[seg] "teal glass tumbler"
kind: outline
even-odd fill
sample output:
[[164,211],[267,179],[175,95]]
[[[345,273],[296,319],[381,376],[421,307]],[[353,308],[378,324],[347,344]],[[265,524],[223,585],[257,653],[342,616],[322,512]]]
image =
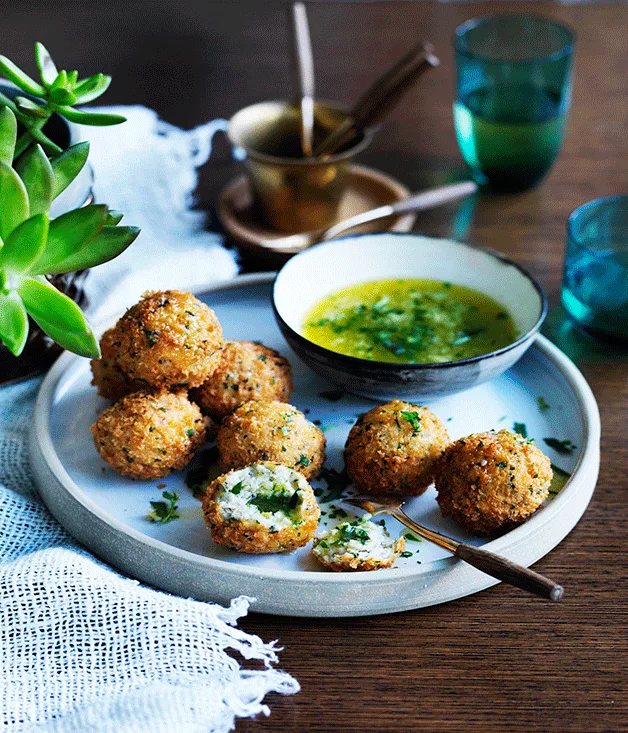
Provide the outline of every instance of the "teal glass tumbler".
[[477,183],[497,191],[519,191],[533,187],[547,174],[560,150],[566,130],[568,112],[571,104],[572,68],[575,35],[568,27],[542,17],[514,15],[498,15],[468,21],[457,28],[454,39],[457,75],[457,87],[454,115],[455,130],[462,155]]
[[594,200],[578,208],[570,215],[567,225],[567,245],[561,294],[563,304],[568,314],[576,323],[594,336],[628,345],[628,195],[617,195]]

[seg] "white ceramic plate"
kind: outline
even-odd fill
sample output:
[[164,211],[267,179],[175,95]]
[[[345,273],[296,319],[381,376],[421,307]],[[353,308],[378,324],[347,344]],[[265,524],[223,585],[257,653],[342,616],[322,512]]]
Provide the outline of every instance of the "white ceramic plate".
[[[98,458],[88,429],[105,405],[90,385],[89,362],[69,354],[62,357],[43,382],[37,403],[31,445],[32,466],[44,500],[57,519],[85,546],[125,573],[173,593],[223,603],[242,593],[257,598],[256,611],[292,616],[355,616],[392,612],[438,604],[482,590],[496,581],[428,543],[407,542],[410,557],[400,559],[396,568],[367,573],[341,574],[320,570],[306,548],[287,554],[249,557],[212,544],[202,520],[200,505],[185,484],[185,471],[158,481],[137,482],[118,476]],[[445,422],[453,438],[491,428],[513,428],[514,422],[525,423],[528,432],[549,455],[554,463],[573,475],[562,490],[525,524],[484,546],[528,566],[552,549],[576,524],[591,498],[598,474],[600,427],[597,404],[582,375],[565,355],[541,336],[518,364],[499,378],[464,393],[431,401],[430,406]],[[358,397],[324,394],[333,389],[289,351],[277,328],[270,308],[271,275],[254,275],[205,291],[200,297],[216,310],[228,338],[259,340],[287,355],[293,365],[295,390],[292,401],[313,420],[320,420],[328,441],[328,466],[340,469],[345,438],[357,415],[374,405]],[[410,514],[428,526],[475,544],[484,544],[440,516],[433,489],[408,504]],[[159,483],[180,494],[181,519],[158,526],[145,520],[150,500],[160,499]],[[546,436],[570,441],[578,447],[570,455],[558,454],[542,441]],[[542,396],[551,407],[541,411],[537,399]],[[393,534],[403,530],[391,520],[387,526]],[[325,523],[330,521],[330,506],[323,505]]]

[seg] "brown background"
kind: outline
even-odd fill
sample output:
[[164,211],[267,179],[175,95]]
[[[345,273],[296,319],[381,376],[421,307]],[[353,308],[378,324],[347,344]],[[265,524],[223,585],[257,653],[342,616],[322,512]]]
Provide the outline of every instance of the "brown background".
[[[267,639],[278,638],[283,646],[280,665],[299,679],[304,690],[295,697],[271,699],[271,718],[238,723],[238,731],[331,732],[379,733],[405,731],[484,733],[503,731],[594,733],[628,731],[626,506],[628,374],[627,355],[594,344],[569,328],[559,307],[553,307],[546,330],[577,362],[598,396],[603,425],[601,476],[592,504],[575,531],[536,567],[564,584],[568,592],[562,605],[551,605],[504,586],[441,607],[391,616],[350,620],[294,620],[251,615],[241,625]],[[575,93],[569,133],[563,153],[547,180],[536,191],[507,197],[495,196],[421,215],[416,228],[426,234],[455,236],[504,250],[531,269],[556,304],[559,291],[567,215],[578,205],[594,197],[628,191],[628,7],[508,3],[340,3],[316,3],[309,6],[319,93],[325,97],[349,102],[387,65],[420,36],[432,39],[444,64],[399,106],[361,162],[381,167],[415,190],[465,174],[455,141],[451,116],[453,80],[450,40],[455,25],[470,17],[501,9],[538,12],[570,22],[578,34]],[[87,72],[105,71],[115,76],[108,103],[142,103],[156,108],[167,121],[187,127],[230,114],[250,102],[289,94],[290,80],[283,4],[259,1],[189,2],[116,0],[50,3],[45,0],[4,0],[0,28],[0,51],[32,70],[32,43],[37,39],[48,45],[59,64]],[[223,142],[203,172],[200,198],[208,207],[236,169]]]

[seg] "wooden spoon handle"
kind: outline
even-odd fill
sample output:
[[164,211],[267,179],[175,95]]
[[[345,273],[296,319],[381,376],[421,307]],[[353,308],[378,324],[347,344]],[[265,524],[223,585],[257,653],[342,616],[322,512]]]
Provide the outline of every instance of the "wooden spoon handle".
[[469,564],[487,574],[504,582],[553,601],[560,601],[564,593],[563,588],[549,579],[531,570],[516,564],[507,559],[483,549],[460,543],[456,549],[455,555]]

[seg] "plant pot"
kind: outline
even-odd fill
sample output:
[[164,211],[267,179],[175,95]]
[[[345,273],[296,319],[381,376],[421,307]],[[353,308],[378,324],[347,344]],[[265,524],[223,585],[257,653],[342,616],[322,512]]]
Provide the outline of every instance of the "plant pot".
[[[46,371],[61,353],[62,349],[44,334],[29,317],[30,328],[27,343],[20,357],[15,357],[0,343],[0,385],[22,380]],[[50,218],[56,218],[62,214],[92,202],[93,172],[88,162],[81,172],[65,191],[56,198],[50,209]],[[73,144],[80,141],[79,128],[58,115],[53,115],[45,125],[44,131],[50,138],[64,149]],[[89,271],[83,271],[55,276],[47,278],[60,290],[84,308],[87,303],[83,285]],[[4,80],[0,82],[0,92],[11,99],[17,96],[28,96],[8,81]]]

